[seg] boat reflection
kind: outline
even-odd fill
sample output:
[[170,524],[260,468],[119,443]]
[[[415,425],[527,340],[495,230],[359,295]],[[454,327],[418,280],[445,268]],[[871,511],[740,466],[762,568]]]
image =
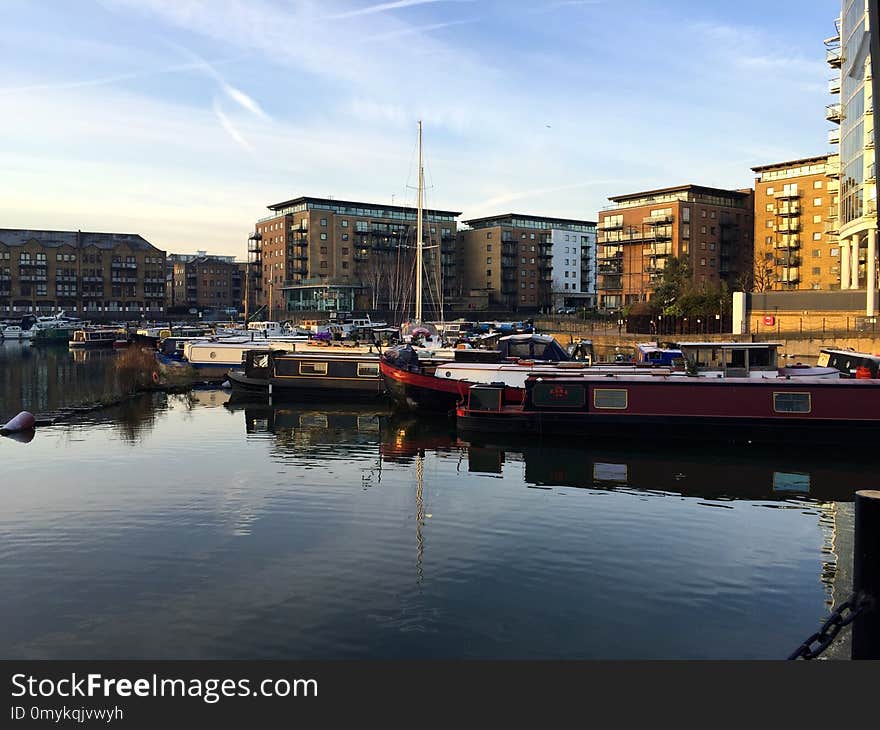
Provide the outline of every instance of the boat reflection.
[[642,443],[632,445],[615,442],[561,440],[551,445],[505,436],[470,443],[457,437],[453,423],[445,419],[435,420],[400,416],[381,409],[347,405],[322,406],[319,410],[301,405],[229,404],[225,407],[244,412],[246,433],[268,432],[275,434],[279,445],[332,444],[341,451],[373,445],[383,462],[411,463],[429,453],[459,455],[462,468],[474,474],[499,475],[510,469],[521,475],[527,485],[541,487],[566,487],[672,493],[684,496],[714,499],[852,501],[855,490],[880,487],[880,479],[870,467],[868,455],[846,454],[846,458],[788,447],[784,449],[733,446],[677,445],[674,449]]

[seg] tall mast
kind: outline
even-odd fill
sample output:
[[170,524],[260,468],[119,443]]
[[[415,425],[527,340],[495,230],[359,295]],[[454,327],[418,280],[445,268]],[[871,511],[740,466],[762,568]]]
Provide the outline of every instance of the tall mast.
[[422,135],[422,123],[419,119],[418,126],[418,174],[417,231],[416,264],[415,317],[415,322],[420,323],[422,319],[422,281],[423,229],[422,212],[423,198]]

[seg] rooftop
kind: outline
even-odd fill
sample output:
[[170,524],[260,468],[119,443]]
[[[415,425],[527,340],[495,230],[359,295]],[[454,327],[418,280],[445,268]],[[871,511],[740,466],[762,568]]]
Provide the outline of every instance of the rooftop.
[[799,167],[827,162],[829,158],[836,155],[827,154],[819,156],[804,158],[796,160],[758,166],[750,168],[752,171],[758,173],[776,169],[781,169],[793,167]]
[[547,224],[546,228],[569,226],[593,226],[597,225],[596,221],[551,217],[517,213],[507,213],[492,216],[477,218],[464,221],[465,224],[473,228],[486,227],[491,224],[502,225],[517,225],[510,222],[515,220],[536,223]]
[[12,247],[21,247],[34,240],[48,248],[67,246],[80,249],[92,246],[102,249],[111,250],[120,245],[125,245],[134,250],[162,252],[138,234],[106,233],[96,232],[39,230],[25,229],[0,229],[0,243]]
[[[415,207],[389,205],[381,203],[374,203],[340,200],[329,198],[320,198],[303,196],[294,199],[267,206],[269,210],[278,211],[297,205],[318,206],[327,209],[334,207],[349,208],[368,208],[383,211],[402,213],[412,213],[417,211]],[[424,214],[436,214],[456,217],[460,216],[461,212],[432,209],[425,209]]]
[[686,184],[677,186],[634,193],[610,197],[608,199],[614,202],[622,202],[642,198],[647,198],[666,195],[681,192],[689,192],[717,196],[738,196],[742,198],[748,197],[752,192],[751,190],[734,190],[717,188],[691,184]]

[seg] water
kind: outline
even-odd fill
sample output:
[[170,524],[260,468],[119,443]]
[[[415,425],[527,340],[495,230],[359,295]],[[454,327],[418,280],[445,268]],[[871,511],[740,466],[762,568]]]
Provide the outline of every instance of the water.
[[[849,505],[854,489],[878,486],[868,465],[797,452],[596,443],[462,442],[449,425],[391,418],[381,406],[235,405],[223,391],[198,391],[186,396],[148,396],[79,423],[40,429],[29,444],[0,439],[4,505],[0,522],[0,658],[781,658],[817,628],[833,600],[850,589],[835,582],[849,556],[835,554],[852,537]],[[36,388],[28,379],[48,377],[31,359],[13,360],[8,352],[2,368],[19,367],[20,386],[12,396],[1,392],[0,420]],[[57,372],[68,373],[68,352],[55,352]]]

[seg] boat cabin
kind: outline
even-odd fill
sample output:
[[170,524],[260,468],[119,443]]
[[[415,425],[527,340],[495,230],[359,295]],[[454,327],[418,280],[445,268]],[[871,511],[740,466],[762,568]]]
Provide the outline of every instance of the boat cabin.
[[639,365],[678,367],[683,368],[685,363],[684,355],[681,349],[675,348],[661,347],[656,343],[646,343],[638,345],[638,356],[637,361]]
[[111,347],[116,340],[122,336],[123,331],[118,329],[82,329],[74,332],[73,337],[69,344],[72,348],[83,347],[104,346]]
[[280,323],[269,321],[267,322],[252,322],[248,323],[248,330],[255,333],[256,336],[262,336],[267,338],[273,336],[279,336],[285,334],[284,330]]
[[759,377],[766,372],[778,372],[778,350],[780,343],[694,342],[680,342],[679,346],[684,358],[686,367],[697,372],[706,371],[718,371],[725,377],[740,378]]
[[822,367],[830,367],[839,370],[843,377],[853,377],[876,378],[880,377],[880,356],[843,349],[822,348],[819,354],[818,365]]

